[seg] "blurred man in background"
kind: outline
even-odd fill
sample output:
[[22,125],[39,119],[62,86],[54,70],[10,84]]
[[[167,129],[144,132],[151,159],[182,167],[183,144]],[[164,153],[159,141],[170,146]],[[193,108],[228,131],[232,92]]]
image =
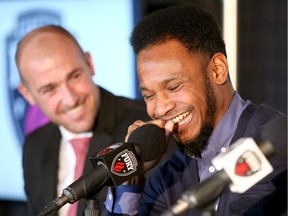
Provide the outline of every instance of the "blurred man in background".
[[[84,52],[73,36],[64,28],[57,26],[44,26],[29,32],[18,44],[16,55],[16,62],[22,82],[19,86],[18,90],[31,105],[38,105],[43,113],[49,118],[50,122],[27,136],[24,146],[23,157],[23,162],[25,189],[28,201],[28,216],[37,216],[42,209],[59,195],[65,187],[69,185],[83,174],[93,169],[87,158],[99,151],[116,142],[124,141],[128,126],[137,119],[148,120],[149,118],[145,111],[145,103],[114,95],[106,90],[96,85],[92,79],[95,72],[90,52]],[[83,215],[86,201],[82,200],[72,205],[66,205],[53,215],[68,216]],[[98,199],[101,207],[106,193],[106,186],[95,194]],[[78,160],[79,154],[75,148],[79,148],[85,158],[82,166]],[[83,138],[86,143],[80,143],[72,144],[76,138]],[[80,165],[80,170],[76,170],[76,166]]]

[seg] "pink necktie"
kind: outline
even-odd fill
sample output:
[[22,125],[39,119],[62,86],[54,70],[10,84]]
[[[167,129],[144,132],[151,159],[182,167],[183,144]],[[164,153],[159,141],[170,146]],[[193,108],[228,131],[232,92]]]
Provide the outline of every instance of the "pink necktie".
[[[83,171],[86,159],[86,154],[88,149],[90,138],[91,137],[87,137],[83,138],[78,138],[70,140],[70,142],[72,145],[75,152],[76,158],[76,163],[75,170],[74,181],[78,179],[83,173]],[[77,202],[73,204],[72,204],[68,212],[68,216],[76,216],[77,214],[78,202]]]

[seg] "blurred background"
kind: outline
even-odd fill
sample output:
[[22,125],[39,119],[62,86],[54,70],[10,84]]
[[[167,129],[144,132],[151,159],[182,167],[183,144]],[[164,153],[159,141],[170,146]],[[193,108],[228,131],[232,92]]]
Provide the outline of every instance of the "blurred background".
[[[274,107],[287,114],[287,0],[160,0],[0,0],[0,101],[1,105],[0,114],[0,129],[1,133],[0,152],[0,216],[19,216],[26,215],[26,200],[22,175],[22,145],[25,134],[48,121],[44,118],[40,119],[36,116],[29,116],[28,110],[29,106],[18,93],[17,88],[19,80],[14,59],[16,44],[26,33],[39,26],[49,24],[58,24],[63,26],[73,33],[80,43],[84,50],[91,52],[96,70],[95,82],[116,94],[134,98],[140,98],[135,65],[135,57],[129,44],[129,36],[134,26],[146,15],[158,9],[177,4],[192,3],[199,5],[213,14],[223,30],[223,35],[226,43],[231,77],[234,86],[244,99],[248,99],[257,104],[264,103]],[[27,118],[34,118],[34,128],[27,128]]]

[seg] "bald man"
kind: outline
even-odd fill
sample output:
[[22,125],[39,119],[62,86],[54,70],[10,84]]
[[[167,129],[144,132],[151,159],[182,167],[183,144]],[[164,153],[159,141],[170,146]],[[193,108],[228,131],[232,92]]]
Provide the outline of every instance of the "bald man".
[[[42,111],[49,119],[50,123],[38,129],[26,137],[23,153],[23,162],[25,189],[28,201],[28,216],[38,215],[42,209],[59,195],[63,189],[73,182],[76,163],[76,155],[70,142],[72,138],[86,137],[91,138],[86,151],[86,159],[83,173],[89,172],[92,168],[87,158],[115,142],[124,141],[128,126],[133,123],[136,119],[149,120],[145,110],[144,102],[117,96],[98,86],[93,82],[92,78],[95,73],[91,56],[89,52],[84,52],[73,36],[64,28],[57,26],[45,26],[34,30],[29,33],[19,42],[16,53],[16,62],[21,78],[18,90],[31,105],[38,105]],[[73,205],[78,205],[77,216],[84,215],[86,201],[84,199]],[[101,208],[107,189],[105,186],[101,191],[95,192],[94,196],[98,198]],[[66,205],[53,215],[67,216],[72,205]]]

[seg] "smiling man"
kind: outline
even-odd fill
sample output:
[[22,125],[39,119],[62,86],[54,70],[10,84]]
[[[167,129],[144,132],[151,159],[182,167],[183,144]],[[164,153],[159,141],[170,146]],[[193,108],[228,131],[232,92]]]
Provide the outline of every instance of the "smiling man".
[[[215,124],[221,119],[223,112],[216,112],[217,105],[226,110],[229,105],[234,93],[230,81],[226,81],[228,74],[228,70],[224,71],[227,67],[227,63],[220,53],[214,56],[213,61],[220,65],[222,70],[214,71],[222,76],[209,77],[203,70],[206,70],[206,63],[209,59],[203,58],[196,54],[190,54],[182,44],[176,40],[169,40],[166,42],[146,49],[140,52],[138,56],[138,71],[141,91],[147,105],[147,113],[154,119],[161,119],[165,121],[172,120],[177,128],[177,132],[174,137],[180,142],[185,144],[184,146],[188,153],[192,155],[199,155],[206,145]],[[219,89],[219,94],[223,94],[224,98],[221,98],[221,101],[217,101],[212,88],[212,84],[209,79],[215,79],[214,85],[221,82],[223,88]]]
[[[220,153],[225,151],[237,140],[242,137],[253,137],[257,143],[261,140],[261,136],[265,124],[277,117],[282,117],[287,120],[286,116],[264,104],[257,106],[250,101],[243,100],[233,87],[229,77],[229,70],[225,46],[220,30],[212,15],[199,8],[189,5],[181,5],[158,10],[144,18],[133,30],[131,38],[131,43],[137,56],[137,65],[140,88],[147,106],[147,112],[154,121],[148,121],[166,129],[167,140],[172,134],[183,149],[175,151],[167,162],[162,164],[146,182],[141,176],[135,181],[131,181],[110,190],[105,203],[108,214],[138,215],[142,216],[153,215],[157,216],[174,205],[184,192],[216,173],[211,160]],[[286,175],[287,169],[286,160],[277,156],[269,158],[274,169],[273,173],[265,178],[246,192],[242,194],[233,193],[227,188],[211,205],[210,213],[221,216],[242,215],[280,215],[286,212],[287,199],[286,194],[287,188]],[[129,127],[127,138],[134,129],[148,123],[139,120]],[[181,215],[202,215],[200,209],[190,209]],[[272,129],[271,134],[275,133],[277,129]],[[151,168],[149,163],[144,170]]]
[[[73,132],[81,132],[90,130],[98,111],[100,96],[99,90],[91,78],[94,74],[93,64],[90,54],[81,52],[81,48],[76,46],[74,41],[67,37],[63,37],[63,34],[55,34],[52,27],[47,27],[34,32],[28,35],[19,43],[17,55],[17,63],[24,84],[19,85],[19,91],[31,105],[38,105],[41,109],[49,118],[53,122],[64,127]],[[75,47],[79,48],[75,53]]]
[[[91,55],[83,51],[73,36],[61,26],[44,26],[30,32],[19,42],[16,54],[16,61],[22,82],[19,86],[19,91],[31,105],[38,105],[43,112],[49,119],[50,123],[38,129],[26,137],[23,152],[23,163],[25,190],[27,197],[28,215],[33,216],[37,215],[69,185],[80,176],[92,170],[92,166],[87,158],[114,143],[124,141],[128,126],[133,123],[136,119],[149,120],[145,110],[145,103],[114,95],[94,83],[92,78],[95,73]],[[66,205],[53,215],[70,216],[83,215],[86,203],[84,199],[72,205]],[[91,139],[87,144],[81,143],[76,144],[81,150],[84,155],[84,164],[80,164],[78,158],[80,154],[74,148],[73,139],[80,138]],[[106,195],[107,186],[91,195],[98,199],[101,207]],[[77,167],[81,168],[79,172]]]

